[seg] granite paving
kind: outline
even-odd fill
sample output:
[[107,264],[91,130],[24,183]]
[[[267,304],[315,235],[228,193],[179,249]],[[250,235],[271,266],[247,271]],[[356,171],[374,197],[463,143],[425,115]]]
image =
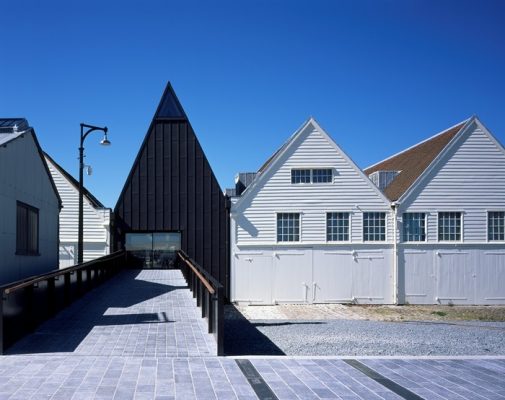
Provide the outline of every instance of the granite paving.
[[384,386],[384,379],[389,379],[421,398],[430,399],[505,399],[505,358],[442,359],[426,358],[375,358],[358,360],[376,373],[372,378],[339,358],[248,357],[258,377],[245,376],[233,357],[216,357],[216,345],[213,336],[207,333],[207,326],[180,272],[176,270],[129,270],[123,272],[89,293],[10,348],[7,355],[0,357],[0,399],[48,399],[63,400],[94,399],[241,399],[246,400],[258,398],[253,386],[258,390],[258,381],[267,385],[278,399],[396,399],[403,398]]

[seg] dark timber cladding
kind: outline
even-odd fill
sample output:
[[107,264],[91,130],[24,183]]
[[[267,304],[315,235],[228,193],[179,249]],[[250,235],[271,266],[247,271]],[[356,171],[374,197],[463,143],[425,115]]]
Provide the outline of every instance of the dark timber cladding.
[[228,270],[227,259],[227,215],[225,198],[194,132],[169,82],[160,103],[115,208],[115,248],[124,248],[125,234],[131,232],[181,232],[181,248],[192,258],[220,282],[227,289]]

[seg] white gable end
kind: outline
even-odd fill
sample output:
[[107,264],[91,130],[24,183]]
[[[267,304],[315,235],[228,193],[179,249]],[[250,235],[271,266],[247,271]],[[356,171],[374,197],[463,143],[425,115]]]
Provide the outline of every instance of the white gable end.
[[[326,243],[326,212],[339,211],[351,213],[351,242],[362,242],[362,211],[389,211],[389,203],[376,188],[312,119],[299,131],[266,171],[255,182],[233,208],[232,212],[236,220],[236,232],[237,244],[276,243],[276,212],[301,212],[301,242],[307,244]],[[333,183],[291,184],[291,170],[299,168],[333,168]]]
[[487,211],[500,210],[505,210],[505,153],[500,144],[496,141],[479,121],[475,120],[457,139],[453,145],[441,159],[438,165],[423,178],[418,186],[412,192],[408,194],[402,207],[404,211],[418,211],[429,212],[428,219],[428,240],[437,241],[437,211],[461,211],[463,215],[463,238],[465,242],[485,242],[487,238]]

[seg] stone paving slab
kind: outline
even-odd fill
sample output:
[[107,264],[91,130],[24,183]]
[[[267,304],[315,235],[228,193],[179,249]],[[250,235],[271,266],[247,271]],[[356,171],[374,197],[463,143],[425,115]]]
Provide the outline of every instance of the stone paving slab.
[[387,360],[375,359],[369,359],[360,361],[377,372],[422,397],[429,399],[505,399],[505,360],[479,359],[463,360],[459,359],[455,360],[447,359],[443,360],[417,359],[391,359]]
[[8,354],[51,353],[70,353],[82,355],[161,357],[213,356],[217,354],[216,344],[213,336],[207,333],[207,324],[201,317],[201,312],[196,306],[196,301],[192,296],[180,271],[176,270],[126,270],[85,295],[38,328],[35,332],[21,340],[8,350]]
[[[234,399],[251,400],[257,398],[252,386],[233,358],[216,357],[216,345],[179,271],[142,270],[124,272],[89,293],[10,348],[7,356],[0,356],[0,399],[43,399],[66,400],[93,399],[202,399]],[[395,399],[402,398],[381,384],[381,375],[424,399],[505,399],[505,359],[437,359],[433,358],[383,359],[359,359],[376,374],[375,379],[338,358],[297,358],[293,357],[261,358],[249,357],[253,366],[278,399]]]

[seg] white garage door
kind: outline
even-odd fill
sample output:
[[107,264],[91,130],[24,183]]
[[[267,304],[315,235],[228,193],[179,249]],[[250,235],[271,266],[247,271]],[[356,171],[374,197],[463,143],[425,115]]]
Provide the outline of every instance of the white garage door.
[[353,287],[352,291],[354,299],[359,303],[392,303],[391,290],[392,285],[391,274],[391,265],[381,250],[376,252],[358,252],[355,258],[356,262],[353,272],[353,279],[352,277]]
[[273,256],[274,276],[274,301],[282,303],[300,303],[310,301],[312,294],[312,249],[298,249],[296,250],[281,250],[275,251]]
[[327,303],[332,302],[339,303],[352,302],[352,273],[355,262],[353,256],[349,251],[345,252],[331,251],[314,251],[313,278],[313,301],[319,303]]
[[470,253],[464,252],[439,251],[436,253],[437,263],[437,298],[440,303],[445,304],[475,304],[475,279],[474,268]]
[[272,304],[272,284],[273,280],[272,259],[271,255],[263,255],[263,253],[242,253],[235,256],[236,258],[233,280],[234,285],[233,301],[244,302],[252,304]]
[[505,251],[484,251],[483,256],[479,257],[480,262],[476,265],[476,300],[478,304],[505,304]]
[[[400,266],[399,270],[404,270],[405,278],[405,299],[400,299],[412,304],[433,304],[435,301],[435,292],[434,288],[435,276],[435,270],[433,260],[434,253],[432,251],[414,250],[405,250],[400,253],[404,256],[400,256]],[[399,292],[402,293],[401,287]]]

